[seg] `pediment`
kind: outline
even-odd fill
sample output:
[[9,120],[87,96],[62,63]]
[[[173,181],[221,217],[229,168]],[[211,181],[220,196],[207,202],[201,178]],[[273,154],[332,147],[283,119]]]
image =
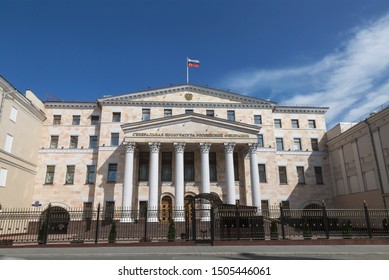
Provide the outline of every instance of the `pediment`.
[[256,143],[260,127],[255,125],[246,124],[238,122],[226,121],[228,120],[192,113],[194,114],[185,114],[134,123],[130,123],[122,125],[123,132],[125,133],[125,141],[153,141],[156,139],[161,142],[173,142],[177,141],[192,142],[198,142],[209,141],[222,143],[231,141],[239,143]]
[[187,84],[185,85],[168,87],[125,94],[113,96],[105,97],[97,100],[104,105],[120,105],[131,104],[152,106],[153,104],[161,106],[162,105],[167,106],[195,104],[215,104],[213,105],[222,104],[228,104],[236,106],[243,105],[250,105],[256,107],[262,107],[273,108],[276,104],[276,103],[257,98],[255,98],[228,91],[221,90],[200,86]]

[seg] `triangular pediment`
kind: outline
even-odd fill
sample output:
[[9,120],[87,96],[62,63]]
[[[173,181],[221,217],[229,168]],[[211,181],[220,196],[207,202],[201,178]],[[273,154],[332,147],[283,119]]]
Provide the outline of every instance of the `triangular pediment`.
[[166,142],[180,141],[189,142],[199,142],[203,141],[222,142],[234,141],[235,142],[252,143],[257,141],[258,134],[260,130],[259,126],[237,122],[229,121],[222,119],[194,113],[190,114],[185,114],[134,123],[123,124],[122,127],[126,141],[149,141],[153,139],[160,139],[157,141]]
[[276,103],[257,98],[255,98],[224,90],[213,89],[208,87],[186,84],[184,85],[180,85],[131,93],[106,97],[98,99],[98,103],[105,105],[123,105],[127,104],[152,106],[154,103],[160,105],[167,106],[195,104],[213,104],[217,107],[217,104],[242,105],[260,107],[273,108],[276,104]]

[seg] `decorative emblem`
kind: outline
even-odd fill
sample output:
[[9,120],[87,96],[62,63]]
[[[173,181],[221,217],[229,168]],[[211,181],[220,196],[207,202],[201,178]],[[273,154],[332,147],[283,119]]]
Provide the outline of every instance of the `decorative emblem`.
[[185,94],[185,98],[187,101],[191,101],[193,98],[193,94],[189,93],[187,93]]

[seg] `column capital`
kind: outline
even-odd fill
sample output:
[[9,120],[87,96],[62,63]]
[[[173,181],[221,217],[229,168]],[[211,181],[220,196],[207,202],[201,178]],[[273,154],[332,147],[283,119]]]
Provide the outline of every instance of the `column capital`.
[[235,147],[235,143],[224,143],[225,152],[228,153],[233,153],[234,147]]
[[211,145],[211,143],[200,143],[200,149],[201,153],[209,153]]
[[149,142],[150,152],[154,153],[158,153],[159,152],[161,143],[159,142]]
[[258,146],[258,144],[256,143],[249,143],[248,146],[248,152],[251,154],[255,154],[257,150]]
[[124,145],[127,153],[130,152],[134,153],[132,152],[134,152],[136,147],[136,143],[134,142],[123,142]]
[[174,143],[176,153],[183,153],[185,149],[186,143],[180,142],[176,142],[178,143]]

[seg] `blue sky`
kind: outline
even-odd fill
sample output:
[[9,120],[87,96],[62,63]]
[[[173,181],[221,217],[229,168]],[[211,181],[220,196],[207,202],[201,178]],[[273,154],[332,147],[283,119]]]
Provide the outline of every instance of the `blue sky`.
[[228,90],[289,105],[317,105],[330,107],[327,117],[329,127],[340,121],[353,121],[389,100],[389,0],[276,0],[272,1],[258,0],[195,0],[136,1],[102,0],[69,0],[65,1],[37,0],[0,0],[0,26],[2,38],[0,57],[0,74],[19,90],[31,89],[43,100],[55,96],[66,101],[93,101],[104,95],[125,93],[186,82],[186,57],[201,60],[200,69],[190,69],[190,83]]

